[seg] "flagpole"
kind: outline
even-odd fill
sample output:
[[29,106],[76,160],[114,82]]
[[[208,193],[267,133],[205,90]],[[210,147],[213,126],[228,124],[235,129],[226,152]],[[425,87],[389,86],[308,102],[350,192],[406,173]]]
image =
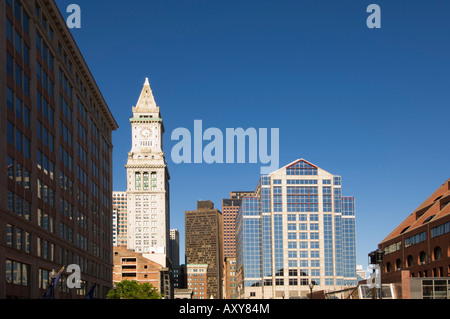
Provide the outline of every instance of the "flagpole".
[[48,285],[46,290],[44,294],[44,299],[55,299],[55,289],[57,284],[59,280],[60,275],[61,275],[65,268],[65,264],[59,271],[60,272],[56,273],[55,269],[52,269],[51,273],[50,271],[50,278],[51,280],[49,285]]

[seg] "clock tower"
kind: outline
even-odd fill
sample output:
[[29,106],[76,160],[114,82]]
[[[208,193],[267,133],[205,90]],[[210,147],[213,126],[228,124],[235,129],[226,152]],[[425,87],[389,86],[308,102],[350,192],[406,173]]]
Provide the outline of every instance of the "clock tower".
[[150,259],[166,267],[166,259],[169,255],[170,210],[169,205],[169,181],[170,177],[165,159],[165,155],[163,151],[163,138],[164,128],[160,110],[155,101],[148,79],[146,79],[136,106],[131,109],[133,114],[130,119],[132,136],[132,147],[128,155],[126,167],[127,173],[127,206],[128,210],[127,227],[127,248],[143,254],[146,258]]

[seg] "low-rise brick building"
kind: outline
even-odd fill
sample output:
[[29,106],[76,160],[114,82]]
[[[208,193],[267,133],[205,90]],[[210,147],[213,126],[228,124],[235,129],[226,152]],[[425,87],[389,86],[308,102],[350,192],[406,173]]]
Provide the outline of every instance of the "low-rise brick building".
[[384,259],[382,267],[382,283],[396,283],[396,293],[401,299],[418,298],[450,298],[450,259],[449,255],[450,249],[450,179],[448,179],[378,245],[384,252]]
[[171,296],[171,290],[170,280],[168,283],[169,274],[169,270],[161,265],[144,257],[141,253],[137,253],[128,249],[124,246],[114,247],[114,255],[113,259],[114,263],[113,276],[113,282],[119,282],[123,280],[135,280],[140,283],[148,283],[155,287],[162,294],[167,298]]

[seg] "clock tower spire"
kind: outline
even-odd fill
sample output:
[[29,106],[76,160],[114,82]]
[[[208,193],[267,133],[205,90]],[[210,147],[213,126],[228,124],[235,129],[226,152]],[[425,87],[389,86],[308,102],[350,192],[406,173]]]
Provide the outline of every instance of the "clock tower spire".
[[125,166],[127,171],[127,205],[128,211],[127,248],[143,254],[147,258],[156,262],[165,267],[169,246],[170,217],[169,204],[169,174],[163,150],[163,138],[164,128],[160,110],[155,101],[148,78],[146,78],[136,106],[132,108],[132,116],[130,120],[132,135],[132,146]]

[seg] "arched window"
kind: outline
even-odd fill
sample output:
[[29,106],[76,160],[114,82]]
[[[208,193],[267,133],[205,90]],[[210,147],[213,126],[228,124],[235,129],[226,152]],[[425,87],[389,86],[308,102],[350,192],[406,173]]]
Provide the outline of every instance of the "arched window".
[[140,190],[141,188],[141,174],[140,172],[136,172],[135,175],[135,188],[136,190]]
[[425,252],[423,251],[421,251],[419,255],[419,263],[420,265],[424,265],[426,262],[426,257],[427,257]]
[[390,262],[387,262],[386,265],[386,272],[388,273],[392,271],[392,266]]
[[442,259],[442,251],[440,247],[438,246],[434,248],[434,260],[438,260]]
[[148,190],[149,188],[149,174],[148,172],[144,172],[143,175],[143,190]]
[[407,258],[407,267],[412,267],[413,265],[413,259],[412,255],[409,255]]
[[396,262],[396,266],[395,270],[397,271],[401,270],[401,265],[402,263],[400,259],[397,259]]

